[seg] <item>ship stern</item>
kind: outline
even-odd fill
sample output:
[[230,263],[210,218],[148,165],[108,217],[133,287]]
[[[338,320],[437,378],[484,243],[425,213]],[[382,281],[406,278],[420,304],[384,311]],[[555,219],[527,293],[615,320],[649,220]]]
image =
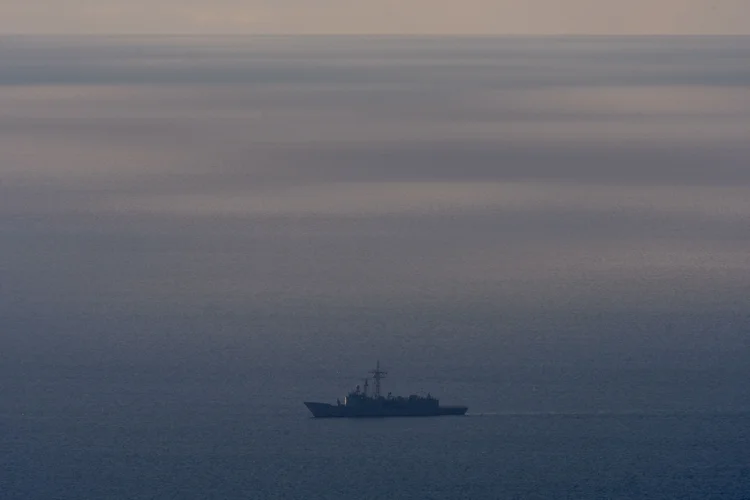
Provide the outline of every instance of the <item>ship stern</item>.
[[463,406],[440,406],[439,409],[439,415],[465,415],[469,407]]

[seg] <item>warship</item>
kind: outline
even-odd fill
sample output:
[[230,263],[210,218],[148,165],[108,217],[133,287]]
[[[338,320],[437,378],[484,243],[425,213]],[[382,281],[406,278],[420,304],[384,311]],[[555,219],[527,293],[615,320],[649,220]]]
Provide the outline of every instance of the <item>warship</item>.
[[364,384],[361,389],[359,385],[345,397],[343,403],[339,400],[334,404],[311,402],[303,402],[315,418],[343,418],[376,417],[438,416],[445,415],[464,415],[468,408],[464,406],[440,406],[439,401],[428,393],[427,396],[411,395],[407,397],[392,396],[390,392],[385,397],[381,395],[381,381],[388,372],[381,370],[379,360],[375,369],[370,371],[374,382],[374,391],[369,395],[369,378],[364,378]]

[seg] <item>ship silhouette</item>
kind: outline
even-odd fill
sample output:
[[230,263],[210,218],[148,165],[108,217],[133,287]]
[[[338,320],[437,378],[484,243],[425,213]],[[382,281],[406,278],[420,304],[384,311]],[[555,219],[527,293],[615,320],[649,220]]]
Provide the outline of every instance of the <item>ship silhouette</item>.
[[373,394],[368,394],[369,386],[369,378],[365,379],[362,389],[359,385],[345,397],[343,404],[339,399],[335,405],[326,403],[312,402],[303,402],[315,418],[347,418],[370,417],[396,417],[419,416],[464,415],[468,408],[464,406],[440,406],[439,399],[432,397],[428,392],[427,396],[411,395],[406,397],[394,396],[389,393],[385,397],[381,395],[381,381],[387,373],[381,370],[379,360],[375,369],[370,371],[375,384]]

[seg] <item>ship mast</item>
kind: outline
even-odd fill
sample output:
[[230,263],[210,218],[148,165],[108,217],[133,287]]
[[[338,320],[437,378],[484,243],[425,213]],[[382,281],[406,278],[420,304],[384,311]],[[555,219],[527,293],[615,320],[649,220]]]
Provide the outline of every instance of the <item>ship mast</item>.
[[381,379],[384,378],[387,373],[386,371],[381,371],[380,368],[379,359],[377,362],[376,369],[369,372],[373,374],[373,378],[375,381],[375,392],[374,397],[379,399],[380,395],[381,383]]

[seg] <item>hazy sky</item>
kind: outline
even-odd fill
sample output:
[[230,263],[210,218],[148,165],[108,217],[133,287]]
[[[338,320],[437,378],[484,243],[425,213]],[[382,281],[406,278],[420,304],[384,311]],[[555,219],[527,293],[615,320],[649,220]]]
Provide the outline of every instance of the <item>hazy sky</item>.
[[746,34],[750,33],[750,3],[746,0],[539,0],[383,0],[373,2],[360,2],[347,0],[132,0],[0,0],[0,33],[301,33],[540,34]]

